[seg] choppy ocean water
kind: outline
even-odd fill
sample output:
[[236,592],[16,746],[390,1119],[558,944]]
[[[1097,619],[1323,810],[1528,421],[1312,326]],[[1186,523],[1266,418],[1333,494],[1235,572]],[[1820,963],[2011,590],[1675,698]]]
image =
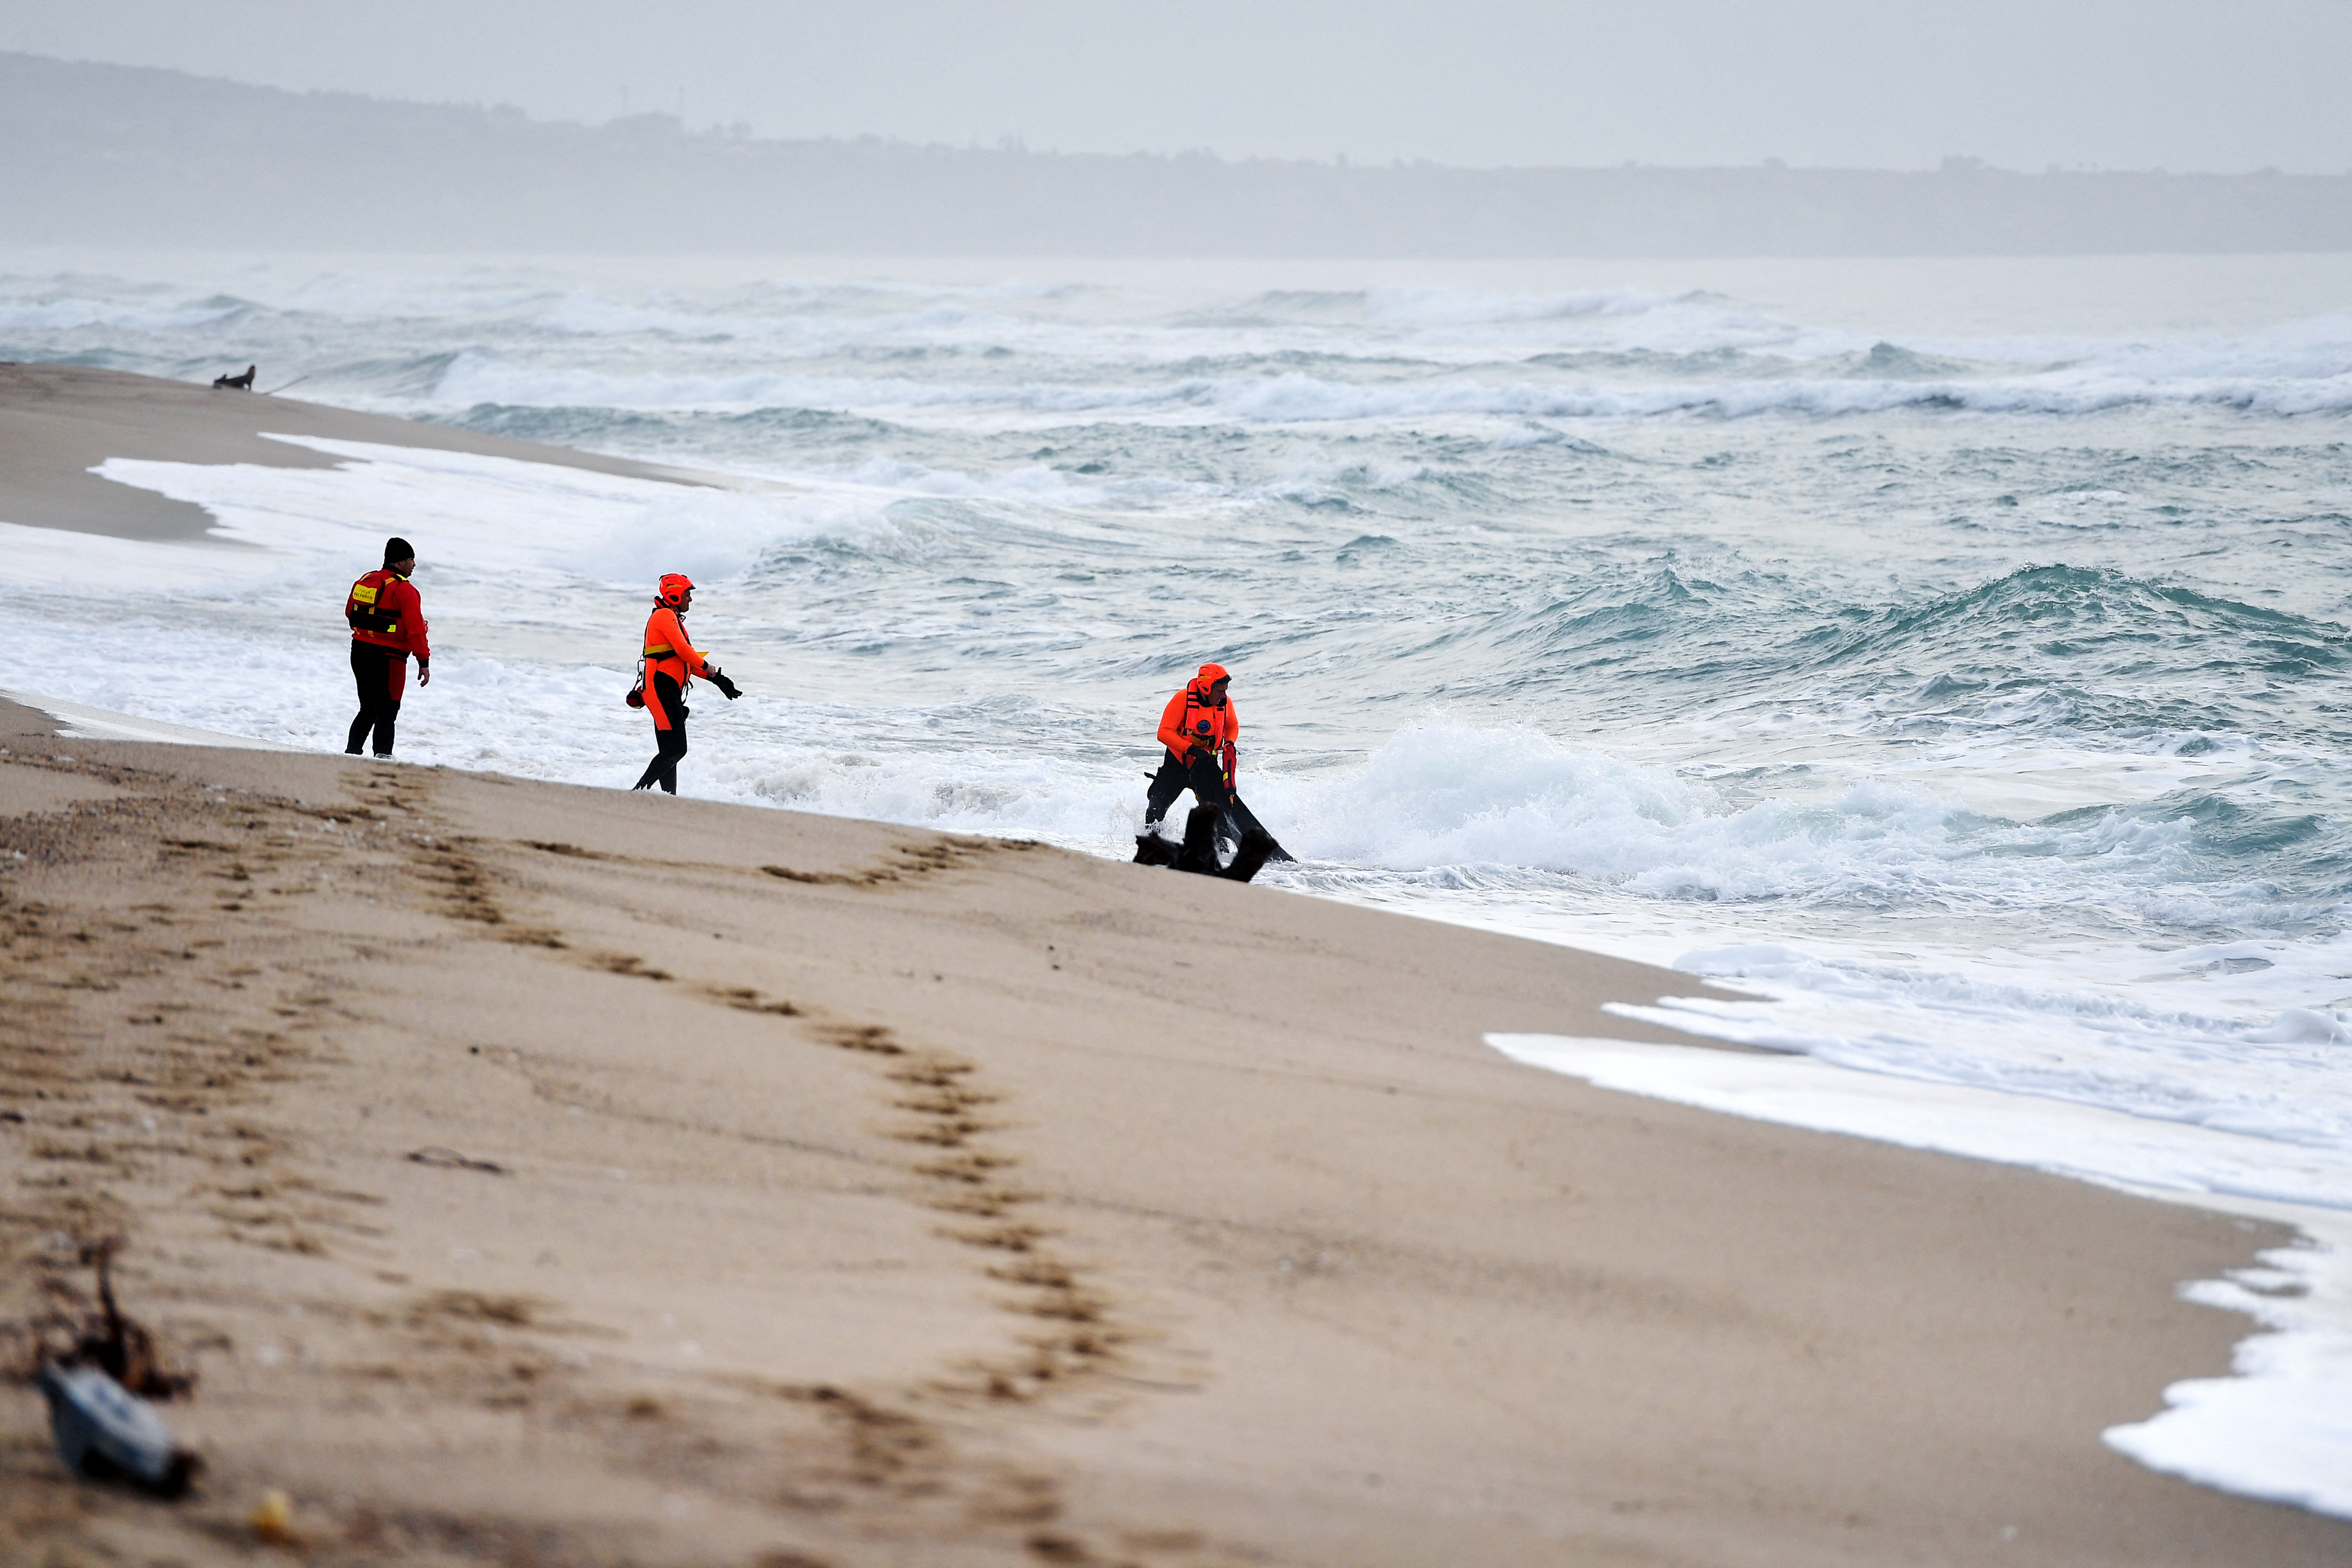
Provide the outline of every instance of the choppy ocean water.
[[[688,792],[1127,852],[1162,700],[1203,659],[1234,669],[1246,796],[1300,860],[1265,883],[1676,964],[1695,977],[1675,1021],[1876,1076],[2137,1119],[2162,1152],[2090,1175],[2256,1208],[2352,1212],[2352,258],[1465,266],[261,261],[0,255],[0,354],[202,378],[253,361],[298,396],[738,475],[754,488],[704,494],[500,462],[352,446],[333,471],[110,463],[109,476],[204,503],[247,549],[136,547],[8,525],[0,587],[0,685],[156,718],[332,747],[350,714],[341,592],[391,531],[415,540],[438,658],[402,719],[407,758],[625,787],[651,749],[643,719],[620,706],[652,576],[683,569],[700,582],[694,631],[752,695],[698,703]],[[2349,1512],[2352,1437],[2312,1400],[2352,1408],[2352,1319],[2270,1320],[2302,1357],[2260,1405],[2150,1462]],[[2252,1480],[2198,1456],[2250,1420],[2292,1430],[2312,1464],[2266,1459]],[[2277,1265],[2314,1287],[2339,1255],[2307,1248]],[[2066,1164],[2023,1134],[2006,1157]]]

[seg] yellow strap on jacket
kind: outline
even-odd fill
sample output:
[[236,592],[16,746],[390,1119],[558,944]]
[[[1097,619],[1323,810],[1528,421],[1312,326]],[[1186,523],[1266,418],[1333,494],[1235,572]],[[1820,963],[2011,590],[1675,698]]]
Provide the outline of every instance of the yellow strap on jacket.
[[677,613],[667,606],[657,606],[649,617],[643,643],[643,657],[656,664],[671,664],[680,665],[688,675],[706,675],[708,665],[703,654],[693,647]]

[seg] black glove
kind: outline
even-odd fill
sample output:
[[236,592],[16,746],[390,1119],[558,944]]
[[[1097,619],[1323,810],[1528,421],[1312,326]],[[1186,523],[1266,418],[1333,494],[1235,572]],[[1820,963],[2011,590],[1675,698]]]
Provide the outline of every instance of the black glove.
[[714,667],[709,670],[708,676],[711,684],[730,701],[736,700],[741,695],[740,690],[730,679]]

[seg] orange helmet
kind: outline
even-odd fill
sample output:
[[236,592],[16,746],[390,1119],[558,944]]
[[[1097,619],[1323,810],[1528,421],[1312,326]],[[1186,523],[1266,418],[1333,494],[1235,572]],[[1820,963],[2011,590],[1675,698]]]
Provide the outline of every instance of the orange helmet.
[[659,599],[662,603],[674,609],[683,608],[686,594],[695,587],[685,574],[670,573],[661,576],[658,585]]

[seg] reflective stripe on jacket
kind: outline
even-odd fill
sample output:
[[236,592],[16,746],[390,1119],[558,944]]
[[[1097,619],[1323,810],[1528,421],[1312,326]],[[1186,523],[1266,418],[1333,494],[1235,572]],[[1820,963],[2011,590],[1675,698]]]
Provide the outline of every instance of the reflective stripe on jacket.
[[366,573],[354,583],[347,605],[347,618],[352,622],[352,639],[415,654],[421,664],[430,661],[426,622],[421,612],[421,599],[412,583],[386,568]]
[[666,605],[656,605],[649,618],[644,637],[643,653],[649,674],[656,671],[668,674],[685,689],[691,675],[708,675],[708,665],[703,654],[693,648],[677,612]]
[[1172,755],[1182,760],[1192,747],[1198,747],[1216,754],[1237,741],[1239,730],[1236,709],[1229,695],[1223,703],[1213,704],[1208,694],[1212,681],[1195,680],[1168,701],[1159,728],[1159,737]]

